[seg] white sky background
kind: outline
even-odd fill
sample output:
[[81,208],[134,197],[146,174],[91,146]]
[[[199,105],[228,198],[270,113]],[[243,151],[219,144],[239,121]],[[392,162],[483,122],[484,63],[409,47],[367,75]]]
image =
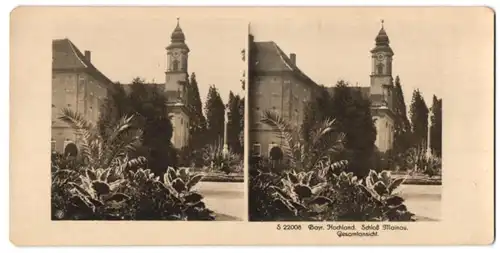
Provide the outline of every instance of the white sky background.
[[[68,37],[82,52],[89,49],[92,53],[92,62],[96,67],[113,81],[118,81],[122,83],[131,83],[132,79],[138,76],[150,81],[165,83],[166,55],[165,47],[170,43],[170,36],[176,25],[175,9],[151,8],[146,11],[152,15],[145,16],[143,12],[139,11],[114,14],[110,16],[105,16],[98,11],[91,15],[62,15],[60,24],[54,28],[54,39]],[[212,17],[208,18],[185,17],[179,16],[181,27],[186,37],[186,43],[190,49],[188,68],[189,73],[196,73],[201,98],[204,105],[210,84],[215,84],[219,91],[224,102],[227,102],[230,89],[237,94],[244,95],[240,81],[243,71],[246,67],[242,60],[240,51],[246,46],[248,25],[247,21],[234,18],[228,19]]]
[[[479,81],[484,73],[479,70],[484,63],[475,59],[485,59],[484,53],[491,44],[486,36],[491,35],[491,31],[484,29],[482,23],[476,22],[479,16],[477,11],[454,19],[443,17],[438,8],[418,12],[409,7],[407,16],[401,9],[396,10],[386,9],[382,10],[352,9],[337,8],[311,18],[311,15],[305,18],[296,14],[280,19],[274,18],[272,23],[265,19],[254,19],[250,25],[256,41],[275,41],[286,54],[296,53],[298,67],[317,83],[329,86],[335,85],[338,80],[343,79],[354,85],[369,86],[371,69],[371,50],[375,45],[375,38],[381,27],[380,19],[384,19],[384,26],[390,40],[390,44],[395,54],[393,58],[393,77],[399,74],[406,103],[409,110],[413,90],[418,88],[423,94],[427,105],[431,107],[433,94],[441,98],[443,89],[451,89],[458,85],[474,87],[475,82]],[[484,7],[484,13],[489,11]]]

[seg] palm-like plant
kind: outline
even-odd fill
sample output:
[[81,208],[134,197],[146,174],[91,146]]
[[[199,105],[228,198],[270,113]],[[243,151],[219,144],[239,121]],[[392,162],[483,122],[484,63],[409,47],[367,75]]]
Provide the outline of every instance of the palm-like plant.
[[[261,122],[271,127],[278,132],[279,137],[283,140],[283,149],[284,157],[289,161],[291,165],[299,171],[308,171],[317,167],[323,161],[325,161],[333,155],[337,154],[343,150],[343,143],[345,135],[336,131],[336,120],[325,120],[316,122],[309,133],[305,133],[305,130],[299,126],[293,126],[277,113],[269,111],[266,111],[262,117]],[[308,136],[306,141],[303,136]]]
[[132,125],[133,116],[122,117],[118,122],[103,132],[99,133],[94,125],[77,112],[70,110],[72,109],[64,108],[59,119],[68,124],[75,132],[78,137],[80,153],[82,159],[85,166],[92,168],[107,168],[113,166],[120,166],[120,163],[125,160],[130,163],[137,163],[132,160],[128,161],[128,154],[136,149],[141,142],[142,130],[133,128]]

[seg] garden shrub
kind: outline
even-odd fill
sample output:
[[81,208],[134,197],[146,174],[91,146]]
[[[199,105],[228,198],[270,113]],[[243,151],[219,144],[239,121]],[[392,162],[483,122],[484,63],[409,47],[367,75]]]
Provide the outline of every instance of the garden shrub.
[[228,153],[224,155],[222,145],[207,145],[203,150],[203,155],[204,165],[213,170],[218,170],[222,171],[227,174],[229,174],[233,172],[242,171],[243,165],[243,161],[242,156],[229,150],[228,149]]
[[66,169],[59,169],[52,173],[52,220],[215,220],[215,215],[211,210],[207,209],[203,201],[203,196],[193,189],[202,178],[202,174],[189,174],[189,169],[183,168],[176,171],[170,167],[162,178],[154,175],[149,169],[127,170],[125,166],[117,166],[104,169],[82,168],[72,170]]
[[326,163],[320,168],[306,172],[302,171],[298,172],[292,169],[286,172],[278,173],[267,171],[261,169],[253,170],[250,176],[250,196],[249,200],[250,214],[250,220],[255,221],[395,221],[414,221],[414,214],[408,211],[404,203],[404,199],[396,194],[396,189],[404,182],[402,178],[392,179],[389,171],[376,172],[371,170],[368,177],[364,179],[356,177],[352,172],[345,172],[347,161],[342,161],[334,163]]

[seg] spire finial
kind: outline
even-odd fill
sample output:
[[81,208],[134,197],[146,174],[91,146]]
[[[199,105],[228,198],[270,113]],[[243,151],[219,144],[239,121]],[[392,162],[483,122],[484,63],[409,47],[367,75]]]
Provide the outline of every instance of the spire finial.
[[177,25],[179,25],[179,22],[180,18],[178,16],[177,18]]
[[381,28],[384,28],[384,19],[381,19]]

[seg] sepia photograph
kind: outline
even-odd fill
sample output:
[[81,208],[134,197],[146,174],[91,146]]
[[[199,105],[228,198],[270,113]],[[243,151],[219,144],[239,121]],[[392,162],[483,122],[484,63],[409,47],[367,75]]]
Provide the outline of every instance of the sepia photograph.
[[494,48],[494,10],[484,7],[341,7],[107,6],[21,6],[10,13],[10,111],[9,196],[10,242],[17,246],[214,246],[445,245],[486,245],[494,242]]
[[404,21],[398,18],[376,19],[377,13],[373,12],[373,18],[357,19],[313,19],[309,21],[277,20],[273,23],[251,22],[249,40],[249,143],[250,147],[249,182],[249,221],[437,221],[441,220],[442,164],[442,88],[440,68],[443,63],[440,59],[453,52],[455,44],[443,46],[443,38],[450,33],[442,23]]
[[246,212],[243,208],[243,140],[244,106],[243,79],[246,38],[245,22],[227,19],[209,19],[199,20],[179,17],[171,10],[137,20],[116,17],[108,20],[84,19],[67,19],[58,24],[52,42],[52,88],[51,163],[52,175],[51,200],[52,220],[242,220]]

